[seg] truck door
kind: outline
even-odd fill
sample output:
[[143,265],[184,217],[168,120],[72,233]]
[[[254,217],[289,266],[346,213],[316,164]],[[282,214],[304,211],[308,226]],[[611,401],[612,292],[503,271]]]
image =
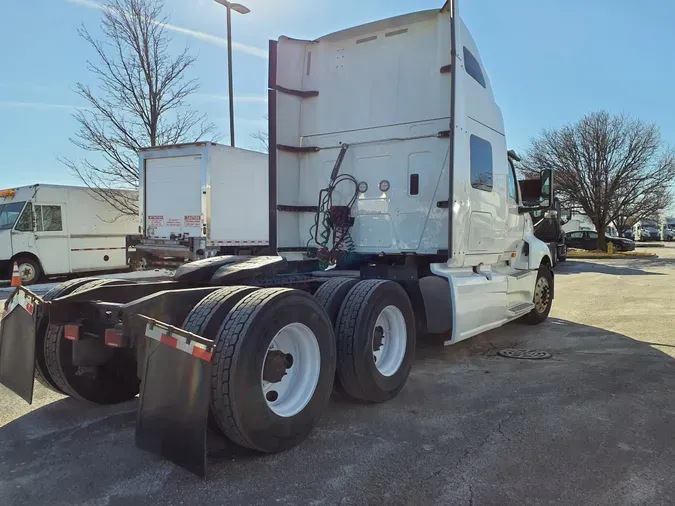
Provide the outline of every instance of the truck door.
[[492,131],[488,128],[470,120],[468,123],[471,127],[469,138],[470,175],[469,198],[471,209],[469,225],[468,250],[469,254],[478,253],[501,253],[505,251],[506,217],[508,204],[507,193],[507,177],[506,164],[500,155],[506,152],[505,140],[503,136]]
[[49,275],[70,273],[70,260],[69,241],[67,231],[66,214],[65,209],[67,204],[59,203],[41,203],[33,205],[35,218],[35,237],[38,256],[45,274]]
[[145,160],[145,205],[144,228],[147,237],[170,239],[172,235],[176,238],[186,235],[190,237],[200,237],[202,233],[202,161],[200,155],[150,158]]
[[518,185],[514,167],[509,161],[508,164],[508,191],[506,225],[506,242],[504,252],[514,252],[518,245],[522,240],[523,230],[523,219],[518,210]]
[[37,255],[36,242],[34,231],[34,219],[32,202],[27,202],[11,233],[11,251],[7,259],[19,253],[28,252]]

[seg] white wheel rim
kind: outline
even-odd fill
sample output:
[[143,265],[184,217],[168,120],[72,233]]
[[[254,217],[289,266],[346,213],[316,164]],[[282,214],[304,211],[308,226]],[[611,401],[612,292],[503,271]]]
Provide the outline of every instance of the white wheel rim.
[[[284,327],[276,334],[267,350],[261,373],[261,383],[263,395],[270,409],[277,415],[281,417],[290,417],[300,412],[311,400],[319,380],[321,361],[320,350],[316,336],[306,325],[299,323],[292,323]],[[285,371],[285,375],[277,382],[266,381],[263,377],[265,365],[271,352],[277,351],[292,356],[292,364]]]
[[35,270],[31,264],[27,263],[23,263],[18,266],[20,277],[23,283],[32,281],[35,277]]
[[542,277],[537,280],[535,288],[534,302],[537,312],[542,313],[545,311],[548,305],[550,296],[549,289],[549,284],[546,278]]
[[[377,319],[373,333],[373,357],[378,371],[384,376],[391,376],[397,372],[401,365],[405,356],[407,345],[407,331],[405,318],[398,307],[391,305],[383,309]],[[378,342],[380,333],[382,334],[381,343]]]

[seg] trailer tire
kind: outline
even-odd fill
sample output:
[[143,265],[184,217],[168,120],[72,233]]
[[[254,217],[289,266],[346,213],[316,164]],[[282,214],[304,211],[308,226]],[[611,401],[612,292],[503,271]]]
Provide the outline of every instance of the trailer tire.
[[384,280],[363,280],[354,286],[348,294],[341,308],[336,331],[338,360],[337,367],[337,376],[344,390],[354,398],[372,402],[385,402],[395,397],[405,385],[413,363],[416,343],[416,330],[414,312],[410,299],[404,289],[396,282]]
[[229,313],[238,302],[244,297],[257,289],[256,287],[242,286],[229,286],[217,290],[211,293],[198,302],[190,312],[183,323],[182,328],[188,331],[207,338],[215,340],[220,327]]
[[[211,411],[217,425],[230,440],[239,445],[268,453],[284,451],[302,442],[311,432],[329,399],[334,378],[336,361],[334,333],[329,319],[324,310],[311,295],[299,290],[283,288],[263,288],[249,294],[240,301],[228,315],[220,330],[212,360]],[[264,381],[265,374],[279,374],[280,380]],[[274,367],[273,360],[284,360],[281,370]],[[291,347],[286,346],[292,342],[294,357],[289,358]],[[269,355],[270,351],[281,352],[281,355]],[[270,350],[272,343],[277,343],[276,349]]]
[[[138,380],[135,350],[122,348],[114,349],[111,357],[103,366],[98,366],[94,377],[87,375],[78,375],[78,367],[72,364],[72,342],[63,338],[63,326],[49,325],[46,332],[44,346],[47,371],[60,390],[65,394],[73,398],[98,404],[115,404],[133,399],[139,392],[140,380]],[[122,284],[129,281],[113,279],[98,279],[81,285],[71,292],[71,294],[112,283]]]
[[[553,279],[549,266],[541,264],[539,268],[535,285],[535,292],[533,299],[535,306],[529,313],[522,317],[524,322],[531,325],[537,325],[546,320],[552,307]],[[538,297],[544,297],[545,301],[542,302],[538,301]]]
[[[35,378],[41,385],[50,390],[57,393],[64,394],[64,392],[60,389],[47,370],[44,345],[45,341],[45,336],[48,329],[48,325],[42,325],[36,334],[36,338],[35,353],[36,357],[35,370]],[[77,279],[72,279],[61,283],[50,289],[42,298],[46,301],[50,301],[54,299],[68,294],[83,284],[96,280],[96,278],[81,278]]]
[[344,300],[351,289],[355,285],[361,280],[357,278],[336,278],[328,281],[321,285],[314,295],[317,301],[326,311],[334,328],[336,327],[338,317],[341,306]]

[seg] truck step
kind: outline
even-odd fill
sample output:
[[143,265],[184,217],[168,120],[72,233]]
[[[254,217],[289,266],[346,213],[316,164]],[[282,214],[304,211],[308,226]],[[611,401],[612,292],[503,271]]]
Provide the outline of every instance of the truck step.
[[534,308],[534,303],[528,302],[526,303],[520,303],[510,307],[506,310],[509,316],[520,316],[526,314]]

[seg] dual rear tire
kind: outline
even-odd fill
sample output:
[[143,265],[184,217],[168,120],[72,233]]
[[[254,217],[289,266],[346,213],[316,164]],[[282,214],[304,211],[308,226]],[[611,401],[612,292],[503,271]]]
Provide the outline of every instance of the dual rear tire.
[[275,288],[227,287],[212,293],[195,306],[182,325],[184,329],[216,340],[212,361],[210,419],[225,436],[238,445],[269,453],[284,451],[298,444],[308,436],[328,402],[336,376],[348,394],[363,401],[383,402],[392,398],[403,388],[411,368],[415,345],[415,331],[412,306],[404,290],[397,284],[389,281],[336,279],[328,282],[313,296],[298,290]]

